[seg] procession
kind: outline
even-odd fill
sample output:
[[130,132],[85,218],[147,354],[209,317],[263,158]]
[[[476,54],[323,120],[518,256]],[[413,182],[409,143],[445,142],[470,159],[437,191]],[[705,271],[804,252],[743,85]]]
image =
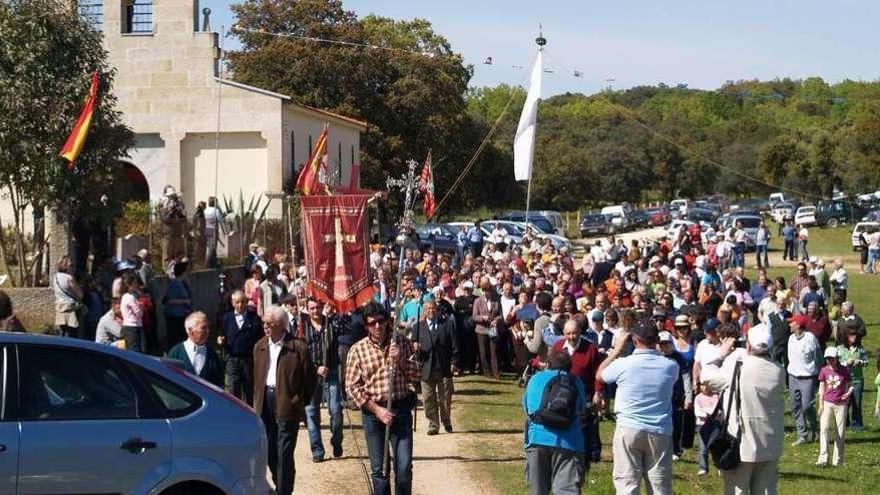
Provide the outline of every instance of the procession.
[[[599,77],[627,56],[587,62],[557,13],[546,22],[514,14],[516,37],[492,20],[477,33],[437,6],[327,1],[126,0],[122,2],[21,0],[0,4],[0,116],[0,415],[0,493],[315,494],[775,494],[809,490],[848,494],[880,491],[880,343],[877,339],[880,253],[879,83],[852,80],[827,67],[810,72],[761,72],[735,80],[717,66],[698,67],[716,79],[657,84],[646,58],[641,76]],[[661,12],[609,9],[599,15],[607,23],[637,19],[678,41]],[[697,13],[672,6],[676,19],[704,22],[729,15],[710,7]],[[613,45],[633,57],[654,53],[649,43],[637,48]],[[859,22],[850,13],[828,12],[841,22]],[[753,29],[752,20],[735,18],[736,27]],[[734,43],[725,29],[713,43]],[[472,5],[477,18],[494,9]],[[782,27],[767,39],[789,39]]]

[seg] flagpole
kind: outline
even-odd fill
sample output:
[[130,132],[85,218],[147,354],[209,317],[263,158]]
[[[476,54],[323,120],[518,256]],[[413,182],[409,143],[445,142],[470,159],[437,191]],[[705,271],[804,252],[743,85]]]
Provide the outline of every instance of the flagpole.
[[[530,198],[531,194],[532,177],[534,166],[534,148],[531,149],[532,156],[530,161],[531,165],[529,170],[527,187],[526,208],[524,221],[527,232],[529,228]],[[539,23],[539,36],[534,40],[538,46],[538,51],[543,53],[543,48],[547,42],[546,38],[543,37],[542,31],[542,27]],[[535,123],[537,123],[537,115],[535,115]]]

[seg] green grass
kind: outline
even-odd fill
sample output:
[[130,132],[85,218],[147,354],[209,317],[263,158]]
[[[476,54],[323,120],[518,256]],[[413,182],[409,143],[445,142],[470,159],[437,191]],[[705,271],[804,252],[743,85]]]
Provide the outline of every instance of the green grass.
[[[465,443],[469,455],[479,461],[468,464],[474,476],[489,493],[508,494],[526,493],[524,474],[522,391],[510,379],[498,382],[478,377],[467,377],[457,382],[455,403],[459,431],[470,432]],[[814,463],[818,455],[818,442],[792,448],[789,444],[796,439],[786,397],[786,429],[785,448],[780,467],[779,493],[880,494],[880,423],[872,416],[877,393],[872,384],[877,371],[874,359],[865,371],[866,387],[862,404],[866,430],[859,433],[847,432],[845,465],[837,468],[817,468]],[[849,241],[850,228],[842,227],[837,229],[811,229],[810,254],[819,256],[828,261],[828,270],[835,255],[843,257],[850,275],[849,297],[869,327],[864,345],[871,355],[880,343],[880,276],[858,274],[858,253],[852,253]],[[697,477],[697,447],[686,451],[683,459],[674,464],[674,493],[691,494],[722,493],[722,480],[713,469],[709,476]],[[603,420],[601,427],[603,462],[592,465],[584,487],[584,493],[614,494],[611,473],[611,441],[614,424]],[[795,263],[781,261],[781,241],[775,238],[771,246],[777,250],[771,253],[771,276],[784,275],[788,281],[795,271]],[[746,264],[754,264],[754,253],[750,253]]]

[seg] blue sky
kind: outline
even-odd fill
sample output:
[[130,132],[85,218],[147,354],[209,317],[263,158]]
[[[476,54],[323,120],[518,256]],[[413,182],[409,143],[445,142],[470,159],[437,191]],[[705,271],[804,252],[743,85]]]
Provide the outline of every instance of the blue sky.
[[[625,0],[614,1],[572,0],[492,0],[464,1],[344,0],[344,7],[362,16],[372,13],[398,19],[427,18],[438,32],[448,38],[454,50],[463,54],[467,63],[475,64],[472,85],[525,84],[527,71],[512,66],[527,66],[533,56],[538,25],[541,21],[547,41],[544,66],[555,71],[545,77],[544,96],[567,92],[594,93],[609,85],[621,89],[643,84],[687,84],[692,88],[715,89],[728,80],[819,76],[833,83],[844,79],[877,80],[880,73],[880,56],[876,26],[880,16],[880,2],[873,0],[778,0],[722,2],[713,0],[667,1]],[[234,23],[229,0],[200,0],[203,7],[211,7],[214,30]],[[488,67],[481,62],[490,55],[496,63]],[[579,79],[571,75],[576,69],[584,74]],[[236,45],[227,39],[227,49]]]

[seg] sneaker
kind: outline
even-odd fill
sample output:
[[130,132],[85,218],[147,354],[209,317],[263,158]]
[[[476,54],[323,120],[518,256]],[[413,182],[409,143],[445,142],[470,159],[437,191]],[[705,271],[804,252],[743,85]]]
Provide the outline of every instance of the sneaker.
[[426,432],[427,435],[431,436],[436,435],[439,433],[438,429],[434,428],[429,428]]
[[451,433],[453,432],[453,428],[451,424],[451,422],[447,422],[443,424],[444,429],[446,432],[447,433]]
[[697,474],[699,476],[704,476],[708,474],[708,471],[704,469],[700,469]]
[[818,466],[825,467],[828,465],[827,461],[816,461],[815,465]]
[[314,456],[313,458],[313,462],[316,463],[321,463],[325,461],[325,460],[324,456]]
[[792,447],[794,447],[802,445],[807,443],[807,440],[803,437],[799,437],[796,441],[791,444]]
[[339,458],[343,456],[343,450],[341,446],[337,447],[333,447],[333,457],[335,458]]
[[676,454],[674,454],[672,458],[673,458],[673,461],[679,461],[681,457],[680,455]]

